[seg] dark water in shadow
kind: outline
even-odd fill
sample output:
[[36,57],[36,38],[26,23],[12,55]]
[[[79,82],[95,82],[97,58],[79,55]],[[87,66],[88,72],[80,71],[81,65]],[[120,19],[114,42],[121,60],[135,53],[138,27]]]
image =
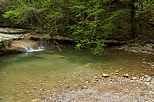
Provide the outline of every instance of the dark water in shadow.
[[89,51],[85,50],[80,51],[69,47],[62,47],[63,53],[59,52],[57,48],[49,48],[43,51],[39,52],[34,52],[18,54],[14,54],[10,55],[0,56],[0,102],[14,102],[18,101],[25,102],[23,101],[31,102],[32,99],[42,97],[44,91],[60,91],[67,88],[73,87],[77,87],[86,81],[91,79],[94,75],[105,73],[109,74],[109,75],[113,77],[118,69],[118,76],[122,76],[122,75],[127,73],[131,76],[139,76],[143,74],[154,74],[153,68],[151,68],[153,56],[144,54],[134,53],[130,53],[118,50],[106,49],[107,53],[101,56],[96,55],[92,55]]

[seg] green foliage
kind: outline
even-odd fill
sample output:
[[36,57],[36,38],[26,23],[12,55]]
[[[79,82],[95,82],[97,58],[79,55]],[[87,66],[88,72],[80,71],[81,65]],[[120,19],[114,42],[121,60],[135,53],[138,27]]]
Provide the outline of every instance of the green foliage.
[[50,34],[46,34],[43,36],[47,39],[51,39],[51,38]]
[[154,29],[153,31],[154,27],[154,5],[153,0],[137,0],[136,4],[135,2],[136,9],[137,7],[136,13],[136,17],[138,22],[137,23],[137,30],[140,35],[140,36],[144,37],[145,36],[149,38],[152,38],[153,40]]
[[27,4],[22,1],[24,0],[19,0],[20,5],[18,5],[18,7],[14,10],[10,10],[6,12],[3,15],[4,18],[8,18],[12,21],[10,22],[14,22],[16,24],[22,25],[35,26],[39,23],[38,22],[40,23],[39,17],[38,17],[45,9],[46,8],[42,8],[38,9],[34,7],[33,7],[32,3],[31,6],[29,3],[29,6],[27,2]]
[[1,43],[2,43],[2,47],[6,47],[7,46],[9,41],[7,40],[2,40]]
[[[124,40],[130,40],[130,36],[138,35],[142,34],[146,36],[153,33],[152,27],[154,23],[154,16],[151,14],[154,13],[152,0],[16,0],[19,2],[15,2],[15,0],[4,0],[3,4],[9,4],[9,7],[5,10],[0,8],[0,10],[4,11],[3,17],[10,20],[13,24],[22,26],[23,27],[29,27],[34,29],[40,29],[46,32],[45,36],[47,39],[52,37],[52,35],[57,35],[67,36],[71,38],[76,40],[76,44],[75,48],[80,49],[85,48],[89,48],[95,54],[102,54],[105,46],[104,41],[105,39]],[[134,6],[135,3],[135,8]]]
[[152,0],[137,0],[139,1],[135,3],[135,5],[138,9],[136,13],[136,15],[141,17],[143,19],[141,20],[146,20],[146,22],[154,24],[154,14],[153,16],[154,12],[154,4]]

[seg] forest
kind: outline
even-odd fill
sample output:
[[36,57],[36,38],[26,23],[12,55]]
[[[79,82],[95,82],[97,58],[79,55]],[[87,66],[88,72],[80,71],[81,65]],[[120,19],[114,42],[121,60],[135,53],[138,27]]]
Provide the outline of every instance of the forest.
[[137,43],[144,44],[148,42],[154,43],[154,5],[153,0],[0,0],[0,26],[9,26],[13,27],[18,28],[30,29],[46,36],[51,37],[54,35],[59,35],[68,37],[73,39],[76,41],[76,45],[75,45],[77,49],[88,48],[95,54],[103,52],[105,46],[104,41],[107,40],[113,40],[126,41],[129,43]]

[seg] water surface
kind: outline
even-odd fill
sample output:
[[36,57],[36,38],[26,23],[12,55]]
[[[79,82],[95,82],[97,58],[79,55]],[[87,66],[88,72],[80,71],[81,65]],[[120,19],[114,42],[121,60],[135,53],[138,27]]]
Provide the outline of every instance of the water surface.
[[[59,52],[58,48],[48,48],[40,52],[33,52],[17,54],[8,55],[0,56],[0,102],[25,102],[23,101],[31,102],[32,99],[43,97],[45,95],[44,92],[59,91],[69,88],[74,87],[80,87],[85,81],[89,81],[95,75],[106,73],[110,75],[111,77],[114,76],[118,69],[118,76],[122,76],[123,74],[127,73],[131,76],[139,76],[143,74],[154,74],[153,68],[151,68],[153,56],[144,54],[136,53],[130,53],[122,51],[110,49],[106,49],[107,53],[101,56],[96,55],[92,55],[89,51],[85,50],[76,50],[70,47],[62,47],[63,53]],[[149,64],[145,64],[146,61]]]

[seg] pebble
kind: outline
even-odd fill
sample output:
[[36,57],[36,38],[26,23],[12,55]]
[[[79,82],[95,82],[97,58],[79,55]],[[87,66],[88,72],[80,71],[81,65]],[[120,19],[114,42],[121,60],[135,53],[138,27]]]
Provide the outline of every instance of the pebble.
[[30,92],[26,91],[25,94],[28,94]]
[[95,81],[99,81],[99,79],[95,79]]
[[118,71],[120,70],[115,70],[116,73],[120,72]]
[[4,97],[0,96],[0,100],[4,99]]
[[84,85],[84,89],[87,89],[89,87],[85,86]]
[[122,76],[128,78],[129,76],[128,72],[127,74],[125,74]]
[[120,73],[115,73],[115,75],[118,75]]
[[37,102],[37,99],[32,99],[32,102]]
[[140,77],[140,79],[138,80],[143,81],[144,79],[144,77]]
[[144,75],[145,78],[148,78],[150,76],[148,75]]
[[109,75],[107,74],[102,74],[102,77],[109,77]]
[[37,87],[33,87],[33,89],[39,89]]
[[94,78],[97,78],[97,76],[94,76]]
[[135,77],[132,77],[132,80],[137,80],[139,78]]
[[90,82],[86,81],[85,84],[88,84]]
[[96,83],[96,81],[93,81],[93,83]]
[[24,81],[20,82],[23,83],[27,83]]
[[152,77],[148,77],[146,80],[148,83],[150,81]]

